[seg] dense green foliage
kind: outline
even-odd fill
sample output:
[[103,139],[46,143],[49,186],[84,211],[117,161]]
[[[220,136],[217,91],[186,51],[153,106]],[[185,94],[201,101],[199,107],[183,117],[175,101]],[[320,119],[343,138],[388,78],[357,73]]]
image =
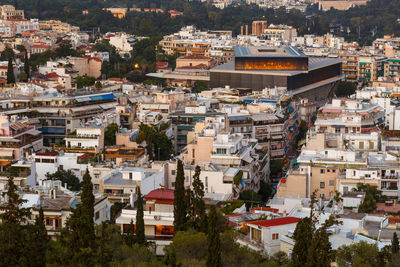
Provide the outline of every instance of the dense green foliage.
[[370,186],[367,184],[358,183],[356,188],[352,190],[359,192],[365,192],[366,194],[363,203],[360,204],[358,208],[358,212],[363,213],[369,213],[375,210],[376,208],[376,203],[385,201],[386,197],[381,194],[383,193],[376,188],[377,187]]
[[207,267],[218,267],[222,266],[221,257],[221,247],[220,234],[219,230],[217,226],[217,214],[215,205],[212,205],[210,209],[209,216],[208,226],[207,245]]
[[170,159],[173,152],[172,147],[172,143],[168,136],[155,125],[151,126],[142,123],[139,127],[140,132],[136,141],[139,144],[146,140],[147,150],[150,160],[166,160]]
[[203,199],[204,195],[204,185],[200,179],[201,168],[197,165],[195,169],[195,173],[193,176],[192,184],[192,188],[190,189],[188,194],[189,198],[188,209],[187,208],[188,214],[188,219],[190,227],[198,231],[206,232],[208,223],[207,222],[207,218],[205,210],[205,203]]
[[104,135],[105,135],[104,140],[104,145],[107,146],[111,146],[116,144],[116,133],[118,133],[119,129],[118,125],[116,123],[112,123],[106,127]]
[[14,60],[10,57],[8,60],[7,75],[7,84],[14,84],[16,82],[15,77],[13,66],[13,62],[11,61]]
[[137,197],[136,206],[137,210],[136,221],[136,242],[141,245],[143,245],[146,243],[145,234],[144,217],[143,198],[142,193],[141,195],[140,187],[138,187],[137,190]]
[[79,89],[85,87],[93,86],[95,83],[97,78],[85,75],[83,76],[77,76],[75,81],[76,83],[76,87]]
[[344,81],[340,81],[340,82],[335,92],[336,96],[339,97],[347,97],[355,93],[355,92],[357,88],[357,83],[350,82]]
[[177,167],[175,183],[174,198],[174,222],[175,232],[178,232],[184,230],[187,218],[187,204],[185,201],[185,196],[184,179],[185,181],[184,169],[183,164],[181,160],[177,160]]
[[70,170],[64,171],[66,170],[60,169],[53,173],[52,174],[48,173],[46,175],[46,179],[49,180],[60,180],[63,186],[66,184],[64,183],[66,183],[69,190],[75,191],[79,191],[81,188],[81,184],[78,177]]
[[347,246],[343,246],[338,249],[336,253],[336,261],[339,267],[352,266],[379,266],[379,251],[376,244],[369,244],[365,242],[361,242]]

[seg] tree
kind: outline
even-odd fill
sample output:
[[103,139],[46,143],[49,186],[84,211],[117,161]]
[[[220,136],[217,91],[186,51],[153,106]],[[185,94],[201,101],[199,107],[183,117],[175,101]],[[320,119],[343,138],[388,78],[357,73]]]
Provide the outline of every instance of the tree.
[[77,76],[75,82],[76,80],[76,85],[78,89],[85,87],[91,86],[95,84],[96,78],[91,76],[84,75],[82,76]]
[[185,195],[184,180],[185,180],[183,164],[181,160],[177,160],[177,171],[175,183],[174,198],[174,223],[175,233],[179,231],[183,231],[185,228],[186,219],[187,213],[187,209],[184,199],[185,201]]
[[396,231],[395,233],[394,231],[393,235],[391,247],[392,251],[393,254],[397,254],[399,251],[399,241],[397,235]]
[[369,244],[363,241],[347,246],[342,246],[336,250],[336,262],[339,267],[352,266],[363,266],[368,267],[379,266],[379,252],[378,248],[376,244]]
[[27,76],[25,72],[26,71],[21,71],[18,75],[18,79],[19,81],[23,81],[23,82],[27,81]]
[[313,234],[312,229],[312,221],[310,217],[306,217],[299,220],[297,224],[293,236],[293,240],[296,242],[293,248],[292,257],[294,266],[300,267],[305,266],[307,261],[308,251],[311,244],[312,234]]
[[115,202],[110,208],[110,219],[111,223],[115,223],[115,221],[116,217],[121,210],[122,210],[125,205],[125,203],[119,202]]
[[193,176],[191,195],[190,193],[191,199],[190,204],[192,205],[188,209],[188,214],[194,228],[199,231],[204,231],[206,230],[204,225],[202,225],[204,221],[205,213],[205,204],[203,199],[204,195],[204,186],[201,180],[200,181],[200,176],[201,170],[199,166],[196,166],[195,173]]
[[221,253],[220,234],[218,230],[217,223],[217,214],[215,205],[212,205],[210,209],[209,218],[208,232],[207,239],[207,267],[218,267],[222,266],[221,257]]
[[246,206],[247,211],[248,210],[252,207],[254,203],[260,203],[262,198],[262,197],[255,192],[251,190],[245,190],[241,192],[239,196],[239,199],[244,201]]
[[137,205],[136,224],[136,242],[141,245],[143,245],[146,243],[145,234],[144,224],[144,220],[143,215],[144,217],[143,204],[143,199],[140,191],[140,187],[138,187],[137,190],[137,199],[136,203]]
[[355,92],[357,88],[357,84],[352,82],[342,81],[341,81],[338,86],[335,93],[337,97],[347,97],[355,93]]
[[71,263],[79,264],[88,263],[95,261],[94,257],[95,251],[95,236],[93,216],[94,216],[94,205],[95,199],[93,193],[93,184],[92,184],[88,169],[87,169],[83,177],[82,185],[81,202],[73,211],[67,223],[67,230],[65,238],[71,253]]
[[102,87],[102,83],[100,81],[96,81],[95,85],[94,86],[96,90],[100,90]]
[[30,77],[30,64],[27,52],[25,52],[24,65],[24,71],[26,75],[26,79],[27,81]]
[[15,82],[15,76],[13,67],[12,58],[11,56],[8,60],[7,77],[7,84],[14,84]]
[[81,187],[81,184],[78,177],[70,170],[64,171],[66,170],[60,169],[53,173],[52,174],[48,173],[46,175],[46,179],[49,180],[60,180],[63,185],[67,184],[68,189],[72,190],[73,191],[80,191]]
[[111,146],[116,144],[116,134],[119,130],[119,128],[117,124],[115,123],[110,123],[112,124],[108,125],[105,131],[104,145],[105,144],[107,146]]
[[27,227],[23,225],[31,215],[29,208],[21,208],[21,206],[26,200],[21,199],[17,191],[17,186],[15,185],[12,177],[8,178],[7,191],[2,194],[6,201],[3,205],[0,206],[0,211],[3,211],[0,215],[1,224],[0,225],[0,257],[3,266],[27,266],[29,262],[30,253],[27,253],[28,250],[26,241],[30,235],[27,231]]
[[46,254],[48,247],[47,232],[44,221],[44,214],[41,206],[39,210],[39,215],[35,219],[35,225],[30,226],[32,233],[30,236],[31,240],[29,240],[30,248],[32,251],[30,259],[30,266],[35,266],[39,267],[46,266]]

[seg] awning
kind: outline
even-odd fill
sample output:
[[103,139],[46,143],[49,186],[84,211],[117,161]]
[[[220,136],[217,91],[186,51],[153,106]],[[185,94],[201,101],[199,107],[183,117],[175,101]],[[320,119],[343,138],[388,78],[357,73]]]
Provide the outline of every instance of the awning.
[[8,161],[0,161],[0,166],[5,166],[10,164],[12,162]]
[[253,157],[252,159],[251,156],[247,154],[247,156],[246,154],[243,158],[243,160],[249,163],[251,163],[253,161]]
[[115,97],[115,95],[113,94],[108,94],[104,95],[100,95],[90,96],[90,100],[93,101],[105,100],[114,99]]
[[36,136],[37,135],[41,134],[42,132],[35,129],[32,129],[27,132],[28,134]]
[[82,98],[77,98],[76,101],[79,102],[87,102],[92,100],[88,97],[80,97]]

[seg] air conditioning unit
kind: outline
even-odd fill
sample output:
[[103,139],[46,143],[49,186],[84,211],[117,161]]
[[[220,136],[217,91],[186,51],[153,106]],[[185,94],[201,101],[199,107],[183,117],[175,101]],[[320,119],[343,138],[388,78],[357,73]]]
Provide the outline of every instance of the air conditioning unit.
[[156,220],[160,220],[161,218],[161,216],[157,215],[155,215],[154,218]]

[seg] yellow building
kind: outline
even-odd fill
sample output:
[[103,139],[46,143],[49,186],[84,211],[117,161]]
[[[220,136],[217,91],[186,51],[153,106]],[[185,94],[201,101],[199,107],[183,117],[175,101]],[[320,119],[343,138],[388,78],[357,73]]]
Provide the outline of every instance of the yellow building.
[[113,16],[119,19],[121,19],[125,17],[128,10],[126,9],[128,8],[104,8],[106,9],[102,9],[110,12],[111,12]]

